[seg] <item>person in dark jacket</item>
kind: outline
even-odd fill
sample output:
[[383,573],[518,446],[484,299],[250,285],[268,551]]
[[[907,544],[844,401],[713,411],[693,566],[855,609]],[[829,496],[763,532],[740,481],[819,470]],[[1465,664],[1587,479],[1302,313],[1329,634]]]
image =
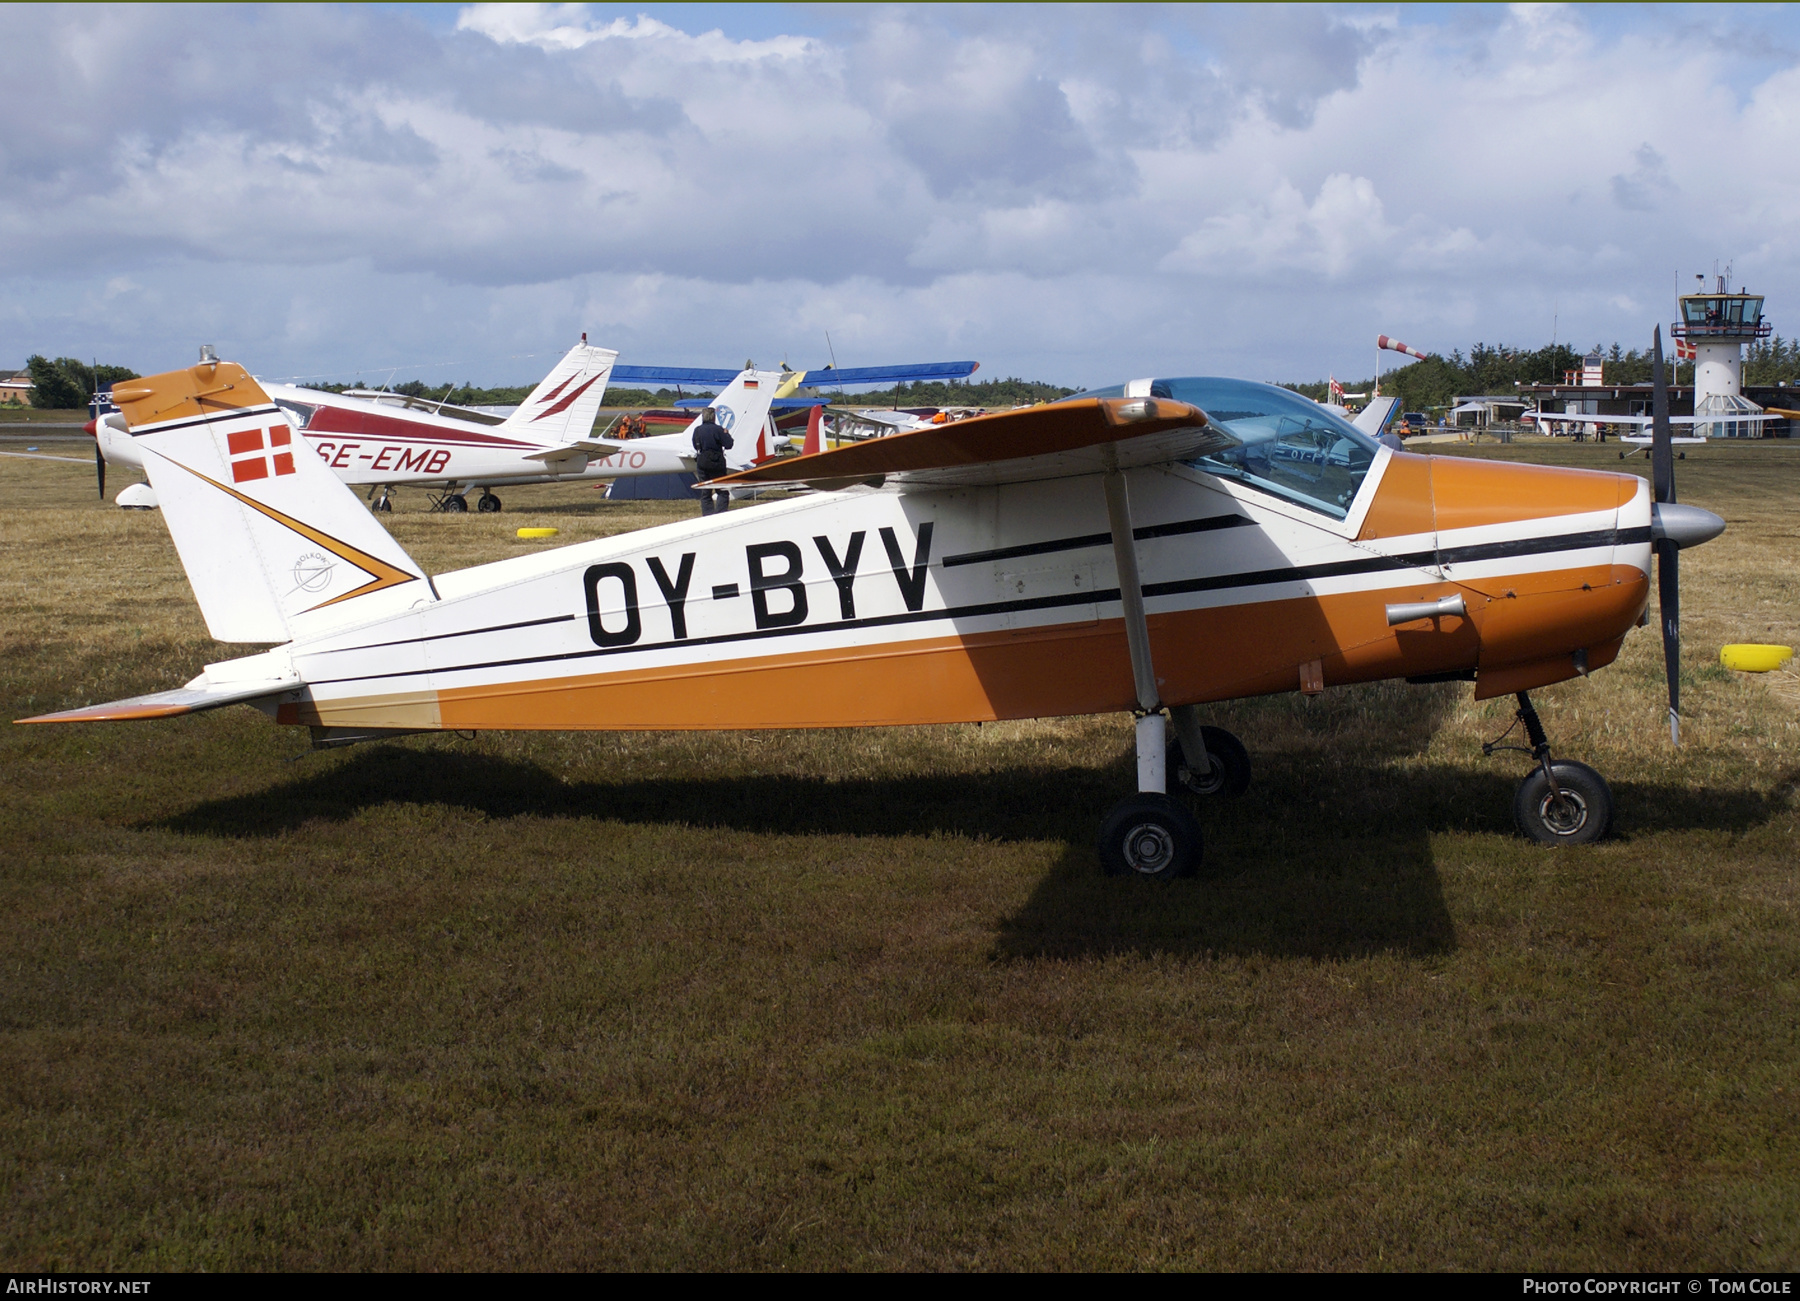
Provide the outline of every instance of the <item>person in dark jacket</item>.
[[[692,441],[696,456],[696,470],[699,480],[703,482],[725,475],[728,468],[724,451],[733,447],[733,436],[718,423],[715,408],[707,407],[693,435]],[[703,516],[727,510],[729,506],[729,492],[724,490],[701,490],[701,512]]]

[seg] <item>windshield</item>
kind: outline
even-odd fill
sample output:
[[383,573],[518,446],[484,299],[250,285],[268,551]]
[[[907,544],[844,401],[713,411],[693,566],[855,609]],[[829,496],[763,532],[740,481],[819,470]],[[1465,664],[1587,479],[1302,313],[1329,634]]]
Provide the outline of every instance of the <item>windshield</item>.
[[[1287,389],[1259,382],[1209,377],[1153,380],[1149,396],[1173,398],[1202,408],[1212,421],[1242,440],[1239,447],[1190,460],[1187,464],[1340,520],[1346,518],[1379,446],[1346,420],[1322,406]],[[1124,384],[1075,395],[1084,398],[1124,397]]]

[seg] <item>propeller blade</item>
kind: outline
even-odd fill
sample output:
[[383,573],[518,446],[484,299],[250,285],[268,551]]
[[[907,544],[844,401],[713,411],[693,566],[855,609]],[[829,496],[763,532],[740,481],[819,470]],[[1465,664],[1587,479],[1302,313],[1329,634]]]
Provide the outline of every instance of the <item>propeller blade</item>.
[[96,467],[99,498],[105,500],[106,463],[103,452],[96,442]]
[[[1658,591],[1669,702],[1669,719],[1672,744],[1679,745],[1679,542],[1672,537],[1656,540]],[[1653,398],[1651,459],[1653,496],[1657,504],[1674,504],[1676,497],[1669,401],[1659,325],[1654,331],[1652,361]]]
[[1652,444],[1651,449],[1653,497],[1658,504],[1676,502],[1672,441],[1668,393],[1659,326],[1656,326],[1653,338],[1653,376]]
[[1679,663],[1680,644],[1679,621],[1679,545],[1672,539],[1661,539],[1655,544],[1658,562],[1658,589],[1666,673],[1668,685],[1669,717],[1672,744],[1679,745]]

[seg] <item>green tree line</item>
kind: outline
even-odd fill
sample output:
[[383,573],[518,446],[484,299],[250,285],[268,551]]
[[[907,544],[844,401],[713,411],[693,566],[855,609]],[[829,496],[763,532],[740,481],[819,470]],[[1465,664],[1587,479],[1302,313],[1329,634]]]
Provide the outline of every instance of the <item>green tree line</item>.
[[26,368],[33,384],[32,405],[44,409],[65,409],[86,408],[98,386],[139,378],[138,373],[126,367],[110,365],[90,365],[74,358],[64,357],[52,360],[35,354],[28,359]]

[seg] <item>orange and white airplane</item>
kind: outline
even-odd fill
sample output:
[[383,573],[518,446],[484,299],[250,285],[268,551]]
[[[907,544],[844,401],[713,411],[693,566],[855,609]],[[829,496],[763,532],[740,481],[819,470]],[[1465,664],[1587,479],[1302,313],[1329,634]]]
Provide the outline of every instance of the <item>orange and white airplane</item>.
[[245,702],[329,745],[418,731],[462,729],[739,729],[923,724],[1133,711],[1139,788],[1103,820],[1099,848],[1106,870],[1162,878],[1192,872],[1201,860],[1201,827],[1170,785],[1200,793],[1242,791],[1251,773],[1243,744],[1202,720],[1211,701],[1388,679],[1473,681],[1478,699],[1516,693],[1534,756],[1514,808],[1521,829],[1541,843],[1583,843],[1606,832],[1612,797],[1598,772],[1552,756],[1527,692],[1608,665],[1646,611],[1653,546],[1663,553],[1665,635],[1672,636],[1673,549],[1715,537],[1724,522],[1630,476],[1393,452],[1315,402],[1267,384],[1210,378],[1140,380],[1052,404],[940,425],[758,466],[714,482],[734,486],[810,485],[812,493],[453,572],[428,575],[299,440],[266,392],[238,365],[213,360],[114,388],[212,635],[274,648],[208,666],[182,689],[20,721],[38,723],[159,718]]

